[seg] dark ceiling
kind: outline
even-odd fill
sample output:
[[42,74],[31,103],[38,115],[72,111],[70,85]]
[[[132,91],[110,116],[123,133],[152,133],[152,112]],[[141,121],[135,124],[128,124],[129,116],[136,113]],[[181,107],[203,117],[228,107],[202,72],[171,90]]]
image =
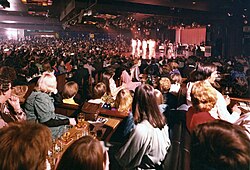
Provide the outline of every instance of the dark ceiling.
[[53,0],[52,6],[41,6],[34,4],[24,4],[19,0],[0,0],[0,1],[8,1],[10,4],[10,8],[4,8],[0,7],[0,27],[4,27],[8,24],[13,24],[17,26],[34,25],[38,27],[42,25],[44,26],[50,26],[54,27],[67,26],[81,27],[83,25],[90,25],[95,27],[109,25],[109,24],[118,25],[122,24],[121,22],[142,22],[151,18],[161,18],[161,20],[171,20],[172,24],[178,24],[181,22],[188,20],[203,24],[216,20],[223,20],[227,17],[236,16],[242,19],[242,15],[246,19],[250,18],[250,0],[76,0],[74,8],[65,16],[61,16],[67,11],[66,8],[72,0]]

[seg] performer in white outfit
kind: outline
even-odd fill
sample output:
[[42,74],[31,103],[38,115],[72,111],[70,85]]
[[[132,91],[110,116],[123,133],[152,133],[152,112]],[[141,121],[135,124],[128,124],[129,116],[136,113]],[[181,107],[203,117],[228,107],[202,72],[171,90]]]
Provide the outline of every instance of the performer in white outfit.
[[132,45],[132,55],[134,58],[136,51],[137,41],[134,39],[132,39],[131,42],[132,42],[131,47]]
[[149,41],[148,39],[149,49],[149,54],[148,58],[151,59],[152,57],[155,58],[155,44],[156,44],[154,40],[150,39]]
[[142,43],[140,39],[138,39],[137,42],[137,57],[140,57],[141,53],[141,47]]
[[148,45],[146,40],[144,39],[142,42],[142,58],[145,59],[146,59],[147,51],[147,47]]

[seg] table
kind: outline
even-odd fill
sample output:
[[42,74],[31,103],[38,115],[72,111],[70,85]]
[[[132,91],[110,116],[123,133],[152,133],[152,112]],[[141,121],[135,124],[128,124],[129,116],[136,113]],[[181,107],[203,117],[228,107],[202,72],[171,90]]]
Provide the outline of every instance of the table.
[[234,101],[245,102],[250,102],[250,98],[242,98],[230,97],[230,99]]
[[230,102],[230,107],[232,107],[236,104],[237,104],[239,108],[242,112],[243,114],[246,113],[250,112],[250,99],[248,98],[242,98],[230,97],[231,103]]
[[86,120],[85,125],[90,128],[87,130],[84,125],[84,127],[79,129],[76,125],[71,128],[66,132],[64,132],[69,134],[69,138],[65,141],[62,137],[57,139],[53,141],[53,145],[49,152],[49,154],[48,159],[51,165],[51,169],[54,170],[60,158],[65,150],[75,141],[81,137],[85,135],[96,135],[95,137],[100,140],[107,141],[109,141],[112,135],[115,131],[119,124],[121,123],[122,119],[120,118],[97,116],[100,118],[104,118],[108,119],[104,124],[100,125],[101,124],[94,126],[93,124],[89,123]]

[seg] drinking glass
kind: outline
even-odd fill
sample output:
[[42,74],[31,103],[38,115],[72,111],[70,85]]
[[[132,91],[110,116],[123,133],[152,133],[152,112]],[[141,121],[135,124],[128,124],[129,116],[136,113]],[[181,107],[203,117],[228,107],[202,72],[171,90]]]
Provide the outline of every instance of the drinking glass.
[[81,132],[77,132],[76,134],[76,138],[77,140],[83,136],[83,133]]
[[89,135],[89,125],[87,124],[85,124],[82,132],[83,132],[83,136],[85,136]]

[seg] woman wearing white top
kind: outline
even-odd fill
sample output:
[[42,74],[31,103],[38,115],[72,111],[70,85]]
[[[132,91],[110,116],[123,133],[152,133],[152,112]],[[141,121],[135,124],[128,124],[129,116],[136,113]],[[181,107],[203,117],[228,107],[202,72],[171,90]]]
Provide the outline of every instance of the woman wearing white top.
[[[237,120],[239,119],[241,112],[239,108],[235,105],[232,109],[233,113],[231,115],[227,109],[227,104],[225,99],[221,93],[217,90],[215,88],[217,95],[217,101],[213,109],[208,113],[212,114],[210,115],[216,119],[220,119],[233,123]],[[195,81],[205,80],[205,82],[212,86],[212,84],[214,84],[216,79],[218,76],[217,72],[217,68],[215,65],[211,64],[207,64],[199,63],[196,70],[192,73],[192,77],[196,80]],[[190,107],[191,105],[191,99],[190,94],[192,87],[193,83],[192,82],[187,84],[187,103]]]
[[107,71],[103,74],[103,82],[106,86],[107,91],[107,95],[110,95],[115,99],[116,96],[121,89],[125,88],[126,87],[122,86],[117,87],[115,82],[113,78],[114,74],[115,73],[109,70]]
[[132,131],[127,142],[126,142],[115,156],[119,164],[123,167],[127,169],[154,169],[161,164],[165,157],[170,146],[170,142],[167,123],[164,116],[159,110],[154,92],[154,88],[148,84],[144,84],[136,88],[133,100],[132,111],[134,119],[136,126]]

